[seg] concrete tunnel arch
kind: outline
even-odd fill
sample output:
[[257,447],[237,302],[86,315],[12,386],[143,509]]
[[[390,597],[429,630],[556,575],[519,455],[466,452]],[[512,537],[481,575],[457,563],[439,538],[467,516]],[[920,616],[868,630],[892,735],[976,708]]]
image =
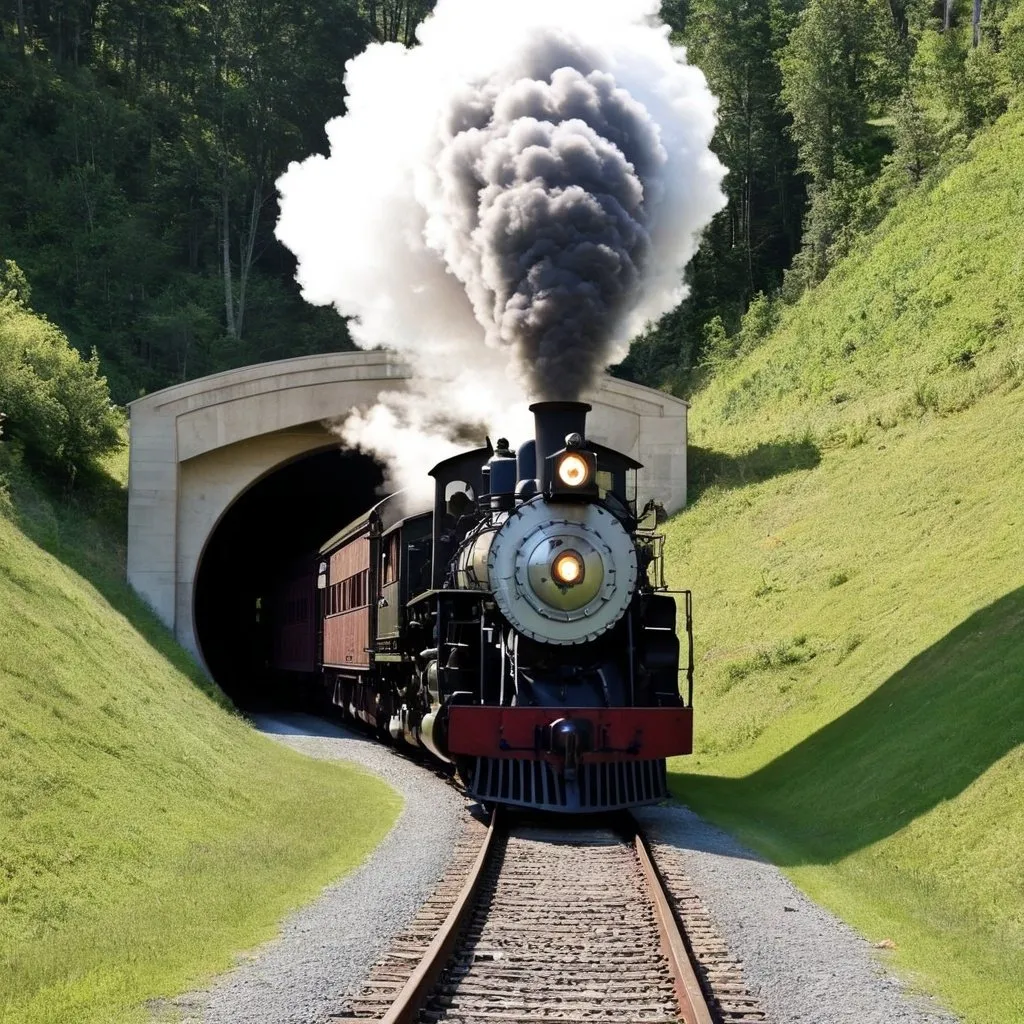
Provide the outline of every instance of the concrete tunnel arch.
[[[324,424],[345,416],[348,411],[373,405],[382,392],[404,389],[411,373],[394,353],[377,351],[322,354],[245,367],[170,387],[131,403],[127,572],[129,583],[208,671],[196,634],[196,588],[204,551],[230,508],[255,486],[298,459],[342,445]],[[673,512],[686,504],[687,403],[658,391],[606,376],[587,399],[594,405],[588,430],[595,440],[633,455],[646,466],[641,476],[641,498],[655,497]]]

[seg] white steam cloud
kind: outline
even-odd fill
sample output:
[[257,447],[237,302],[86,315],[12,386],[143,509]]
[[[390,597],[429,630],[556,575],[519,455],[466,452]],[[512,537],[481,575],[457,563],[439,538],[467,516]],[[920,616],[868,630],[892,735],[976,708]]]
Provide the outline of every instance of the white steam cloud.
[[403,354],[416,378],[408,392],[384,395],[378,407],[352,415],[339,429],[347,442],[386,459],[394,485],[424,485],[429,464],[464,447],[465,427],[474,423],[522,438],[529,434],[528,400],[579,398],[607,365],[624,357],[630,337],[683,299],[682,275],[709,221],[726,203],[720,186],[725,170],[709,149],[717,104],[701,72],[687,64],[658,19],[658,0],[442,0],[419,29],[416,48],[375,44],[347,65],[347,113],[326,126],[332,153],[292,165],[278,183],[282,199],[277,235],[299,257],[298,279],[308,302],[335,305],[360,347],[386,346]]

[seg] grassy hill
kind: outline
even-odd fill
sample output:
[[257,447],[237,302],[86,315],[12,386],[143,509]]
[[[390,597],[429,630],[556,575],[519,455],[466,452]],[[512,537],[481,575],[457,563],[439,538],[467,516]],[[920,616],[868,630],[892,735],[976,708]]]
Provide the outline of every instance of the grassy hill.
[[0,1016],[2,1024],[116,1024],[147,1019],[146,1000],[181,992],[231,963],[233,953],[271,936],[280,916],[359,863],[397,816],[400,799],[381,782],[350,767],[302,758],[256,733],[231,710],[123,581],[124,493],[112,480],[90,509],[49,498],[18,471],[13,486],[0,492]]
[[727,365],[692,402],[692,482],[698,493],[691,507],[668,525],[671,581],[694,589],[698,656],[697,754],[675,765],[677,794],[786,867],[794,880],[873,940],[892,939],[895,965],[976,1024],[1017,1024],[1024,1015],[1024,521],[1024,113],[1012,111],[974,145],[968,160],[935,186],[903,203],[867,242],[797,306],[759,348]]

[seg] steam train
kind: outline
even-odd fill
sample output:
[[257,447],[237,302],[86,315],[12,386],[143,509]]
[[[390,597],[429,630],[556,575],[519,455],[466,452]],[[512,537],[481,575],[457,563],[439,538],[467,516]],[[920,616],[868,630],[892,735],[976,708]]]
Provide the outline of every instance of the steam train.
[[664,585],[660,510],[652,501],[638,514],[636,500],[637,461],[585,438],[589,404],[547,401],[532,406],[536,435],[513,452],[505,439],[445,460],[429,471],[434,481],[433,509],[409,514],[401,493],[387,497],[320,547],[313,571],[297,577],[281,595],[272,659],[280,669],[296,668],[295,647],[315,625],[317,684],[333,706],[397,742],[419,747],[455,767],[469,795],[486,804],[508,804],[568,813],[610,810],[654,802],[667,796],[666,757],[691,752],[692,740],[693,649],[690,593],[682,592],[687,647],[686,694],[680,695],[676,600]]

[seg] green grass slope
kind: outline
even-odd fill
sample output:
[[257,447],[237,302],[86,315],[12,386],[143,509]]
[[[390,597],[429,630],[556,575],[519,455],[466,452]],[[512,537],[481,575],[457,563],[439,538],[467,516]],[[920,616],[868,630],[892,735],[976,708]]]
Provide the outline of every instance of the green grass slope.
[[1024,522],[1024,126],[1023,114],[1013,111],[977,143],[969,159],[935,188],[906,202],[823,285],[793,309],[763,346],[731,365],[693,399],[693,506],[668,525],[671,581],[694,588],[698,657],[697,754],[675,764],[674,791],[784,866],[797,883],[875,940],[892,939],[895,965],[976,1024],[1016,1024],[1024,1019]]
[[123,496],[115,491],[101,511],[107,525],[86,520],[79,511],[44,498],[23,477],[14,501],[0,495],[0,1021],[7,1024],[51,1024],[56,1021],[116,1023],[147,1020],[146,1001],[174,995],[231,964],[233,953],[271,936],[281,915],[360,862],[394,822],[401,800],[378,780],[349,767],[305,759],[262,737],[230,710],[122,581]]

